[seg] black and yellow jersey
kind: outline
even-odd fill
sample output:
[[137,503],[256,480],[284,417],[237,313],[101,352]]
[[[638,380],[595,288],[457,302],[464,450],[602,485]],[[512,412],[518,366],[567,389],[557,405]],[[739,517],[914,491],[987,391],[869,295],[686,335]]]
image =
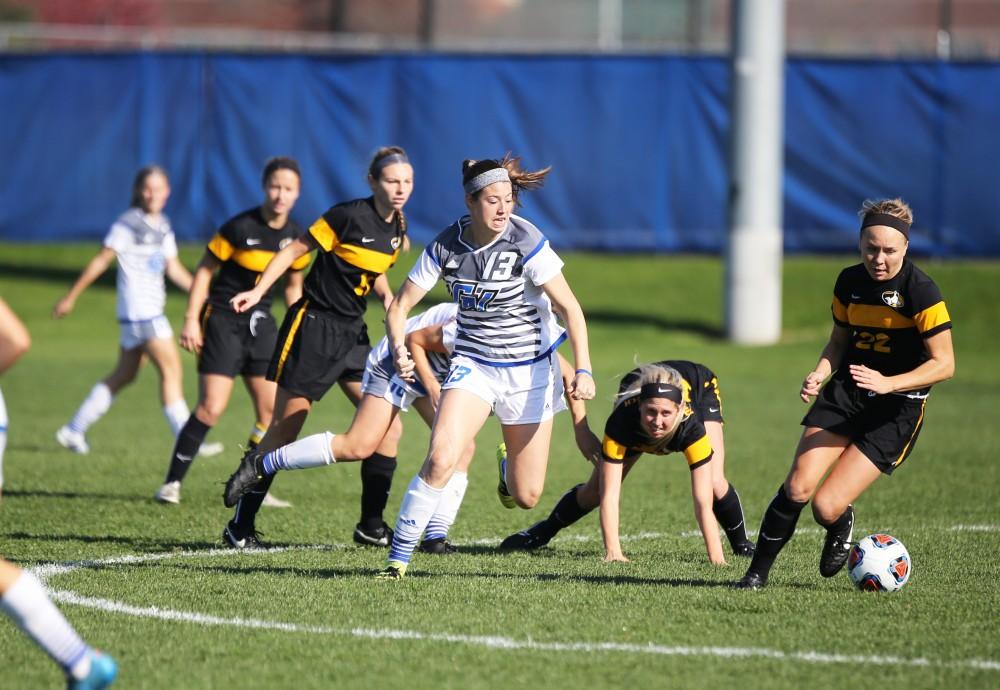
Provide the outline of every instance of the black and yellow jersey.
[[359,318],[365,313],[366,296],[371,290],[375,280],[395,263],[401,250],[404,231],[401,220],[397,217],[393,222],[386,222],[376,212],[373,197],[349,201],[334,206],[322,215],[307,231],[320,247],[317,258],[304,283],[304,294],[310,309],[324,310],[348,318]]
[[[638,393],[620,402],[609,417],[606,423],[602,447],[605,459],[614,462],[642,453],[664,455],[674,452],[681,452],[685,455],[689,468],[693,469],[707,462],[712,458],[713,450],[702,420],[698,412],[700,406],[700,397],[707,388],[701,381],[708,370],[695,363],[683,360],[666,360],[656,363],[674,368],[681,374],[684,399],[684,416],[673,436],[665,441],[656,442],[649,438],[643,430],[640,421],[640,402]],[[619,393],[630,387],[640,373],[638,368],[624,375],[619,387]]]
[[[238,293],[252,289],[257,283],[261,274],[271,259],[277,252],[302,234],[302,228],[289,219],[281,229],[271,228],[264,219],[259,206],[239,214],[223,224],[209,242],[205,248],[222,263],[212,283],[207,302],[215,308],[232,311],[229,300]],[[261,299],[255,310],[268,310],[272,302],[273,289]],[[306,254],[292,265],[291,270],[301,270],[307,267],[310,257]]]
[[[905,258],[898,275],[886,281],[877,282],[871,278],[862,263],[843,269],[835,283],[831,312],[835,323],[851,330],[850,342],[834,375],[842,380],[850,381],[849,364],[864,365],[886,376],[891,376],[911,371],[930,358],[923,339],[953,327],[949,314],[938,287],[933,280]],[[912,395],[924,395],[930,390],[930,386],[908,393]]]

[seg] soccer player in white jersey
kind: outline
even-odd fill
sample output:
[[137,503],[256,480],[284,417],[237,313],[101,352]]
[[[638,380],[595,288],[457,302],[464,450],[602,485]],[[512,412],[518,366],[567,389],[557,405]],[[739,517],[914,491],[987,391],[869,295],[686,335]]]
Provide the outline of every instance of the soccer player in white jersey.
[[[169,220],[163,211],[170,193],[167,175],[161,167],[153,165],[140,169],[133,182],[131,206],[114,223],[104,240],[102,249],[92,258],[69,291],[55,305],[52,317],[59,319],[71,313],[79,296],[117,259],[117,317],[120,327],[120,346],[118,362],[112,373],[95,385],[69,422],[57,431],[56,439],[63,447],[84,455],[90,451],[85,436],[86,430],[107,412],[115,395],[134,380],[143,361],[148,357],[159,371],[161,400],[165,417],[175,438],[187,420],[190,412],[183,397],[181,361],[169,322],[164,313],[166,297],[164,275],[186,292],[191,288],[192,276],[178,259],[176,242]],[[201,447],[204,455],[221,453],[221,445],[215,443],[213,448]]]
[[[35,576],[0,558],[0,609],[60,666],[66,674],[69,688],[79,690],[104,688],[111,684],[117,675],[117,665],[111,657],[90,648],[81,638],[47,596],[44,588]],[[30,348],[30,336],[25,326],[0,297],[0,375]],[[6,437],[6,410],[0,394],[0,462]],[[5,679],[17,684],[16,669],[5,668]]]
[[[411,481],[400,510],[386,568],[378,576],[394,580],[404,575],[418,539],[434,513],[464,448],[471,442],[492,412],[499,419],[507,451],[506,462],[501,465],[501,490],[523,509],[535,506],[543,490],[554,414],[564,408],[562,379],[555,349],[569,335],[576,368],[568,393],[573,400],[591,399],[595,394],[584,315],[561,271],[563,264],[539,229],[527,220],[513,214],[520,191],[539,187],[551,168],[531,172],[522,170],[518,159],[508,155],[502,160],[464,161],[463,185],[468,213],[450,226],[425,249],[387,312],[387,333],[399,378],[414,380],[414,363],[404,341],[406,315],[440,279],[459,308],[455,348],[433,427],[428,455],[419,474]],[[566,325],[565,331],[556,323],[556,313]]]

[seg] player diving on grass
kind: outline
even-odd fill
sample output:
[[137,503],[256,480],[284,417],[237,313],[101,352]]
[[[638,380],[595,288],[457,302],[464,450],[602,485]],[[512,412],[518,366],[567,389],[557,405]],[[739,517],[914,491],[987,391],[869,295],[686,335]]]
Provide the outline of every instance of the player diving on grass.
[[[606,561],[628,561],[620,547],[619,514],[621,485],[642,454],[664,455],[674,452],[683,453],[691,473],[691,488],[696,519],[701,530],[709,560],[714,564],[726,563],[717,526],[722,525],[735,556],[753,555],[754,545],[748,538],[740,497],[724,474],[725,453],[721,396],[716,375],[704,365],[682,360],[665,360],[657,363],[643,365],[626,374],[621,381],[612,412],[605,425],[603,444],[593,440],[596,450],[589,458],[596,462],[590,478],[565,493],[547,518],[525,530],[509,536],[499,545],[502,551],[533,550],[546,545],[561,530],[575,523],[599,506]],[[577,428],[577,436],[592,434],[588,428]]]

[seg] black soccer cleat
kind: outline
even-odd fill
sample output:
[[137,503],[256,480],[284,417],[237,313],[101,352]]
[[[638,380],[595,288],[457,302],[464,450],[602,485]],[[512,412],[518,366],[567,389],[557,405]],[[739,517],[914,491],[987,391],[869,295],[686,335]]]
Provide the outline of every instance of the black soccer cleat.
[[449,555],[457,552],[458,548],[452,544],[444,537],[435,537],[437,538],[426,539],[422,540],[419,546],[421,552],[437,555]]
[[852,547],[852,540],[854,521],[853,506],[848,506],[849,520],[845,528],[836,532],[828,530],[821,555],[819,565],[820,574],[826,578],[832,577],[840,571],[847,561]]
[[358,544],[364,546],[387,547],[391,544],[393,537],[393,531],[384,521],[381,526],[372,530],[365,530],[359,522],[353,533],[353,541]]
[[735,556],[741,557],[752,558],[755,552],[755,546],[754,542],[747,540],[733,546],[733,552]]
[[743,590],[749,590],[754,591],[762,589],[767,586],[767,577],[752,571],[748,571],[741,579],[732,585],[732,589]]
[[544,523],[540,522],[525,530],[511,535],[502,541],[498,548],[501,551],[531,551],[542,547],[548,544],[551,540],[551,536],[542,534],[538,528]]
[[234,522],[230,521],[226,526],[222,534],[223,545],[238,550],[252,550],[265,548],[259,539],[259,533],[255,529],[244,535],[240,533]]
[[262,461],[266,453],[255,448],[246,451],[242,458],[239,466],[226,482],[223,499],[226,507],[233,507],[239,502],[240,498],[249,492],[265,476]]

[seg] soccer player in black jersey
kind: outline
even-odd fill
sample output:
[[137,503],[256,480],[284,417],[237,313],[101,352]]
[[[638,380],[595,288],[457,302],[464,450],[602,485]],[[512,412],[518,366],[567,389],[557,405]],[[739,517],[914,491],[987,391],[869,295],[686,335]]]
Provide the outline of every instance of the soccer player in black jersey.
[[[754,545],[747,536],[740,497],[724,475],[725,454],[721,398],[716,375],[704,365],[682,360],[666,360],[634,369],[622,379],[612,413],[606,423],[603,444],[593,438],[595,466],[588,481],[572,488],[562,497],[549,516],[528,529],[509,536],[499,545],[502,551],[535,549],[544,546],[562,529],[574,523],[599,506],[607,561],[628,561],[621,549],[619,537],[619,501],[622,482],[642,454],[664,455],[673,452],[683,453],[691,471],[691,485],[696,518],[702,531],[709,560],[717,564],[725,563],[717,526],[722,524],[735,555],[752,556]],[[574,423],[578,446],[583,450],[588,446],[579,437],[592,434],[584,418],[582,424]]]
[[844,269],[836,280],[832,304],[833,330],[816,366],[805,378],[799,394],[804,402],[817,398],[802,422],[804,429],[790,472],[767,509],[761,525],[756,553],[745,576],[735,586],[753,590],[765,586],[777,555],[793,534],[800,513],[811,497],[814,519],[828,530],[818,566],[823,577],[833,577],[847,561],[854,524],[853,502],[882,474],[890,475],[911,453],[923,423],[930,386],[953,376],[954,367],[950,316],[935,282],[906,258],[912,211],[901,199],[866,201],[861,210],[860,250],[862,262]]
[[[302,234],[302,229],[288,217],[299,195],[301,181],[298,163],[289,157],[274,157],[265,164],[261,180],[265,196],[262,204],[239,214],[225,223],[211,239],[195,272],[180,340],[181,347],[198,355],[199,395],[197,406],[178,435],[164,483],[153,497],[160,503],[180,503],[180,486],[206,436],[227,407],[237,375],[242,377],[254,406],[256,419],[247,444],[253,448],[271,423],[276,387],[264,377],[277,340],[277,327],[270,310],[272,299],[271,291],[266,292],[252,311],[237,314],[228,302],[234,295],[253,288],[264,269],[275,254]],[[309,263],[305,255],[291,265],[284,291],[286,304],[291,305],[302,296],[303,271]],[[273,505],[288,506],[274,497],[269,497]]]
[[[315,221],[307,232],[277,253],[264,270],[256,287],[234,296],[230,301],[237,314],[252,310],[271,286],[294,262],[319,249],[318,255],[304,282],[302,298],[285,314],[267,376],[278,384],[273,421],[257,448],[264,453],[295,441],[313,404],[337,383],[355,406],[362,400],[361,385],[370,345],[364,318],[368,294],[373,290],[386,308],[394,298],[385,275],[406,245],[406,225],[403,209],[413,189],[413,170],[402,147],[379,148],[369,165],[367,180],[373,196],[336,204]],[[392,532],[382,519],[396,465],[396,447],[403,427],[396,417],[375,453],[362,463],[362,515],[353,535],[356,543],[388,546]],[[269,475],[241,499],[223,534],[224,543],[237,549],[256,545],[255,516],[274,477]]]

